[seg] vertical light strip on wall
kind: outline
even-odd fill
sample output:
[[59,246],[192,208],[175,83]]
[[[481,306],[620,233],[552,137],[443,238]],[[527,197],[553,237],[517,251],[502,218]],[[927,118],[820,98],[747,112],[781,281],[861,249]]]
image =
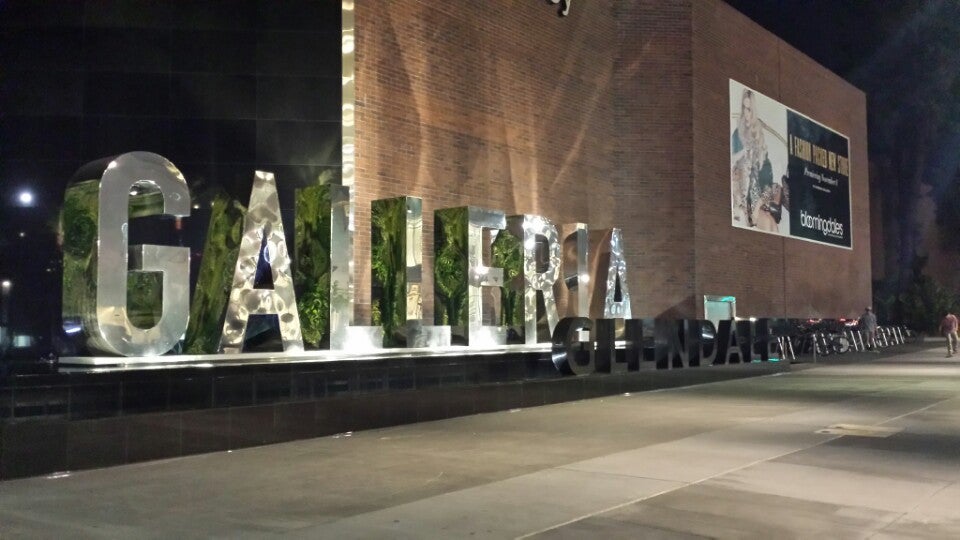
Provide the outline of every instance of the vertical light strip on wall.
[[[342,177],[341,184],[353,188],[355,176],[355,32],[354,0],[343,0],[341,13],[342,21],[342,122],[341,130],[342,144]],[[353,204],[353,197],[351,197],[351,207]]]
[[355,169],[355,82],[354,78],[355,66],[354,0],[343,0],[341,6],[341,28],[342,32],[341,51],[342,75],[341,100],[342,109],[341,128],[341,186],[331,187],[330,304],[330,349],[342,350],[347,347],[349,329],[354,321],[354,250],[353,237],[355,229],[355,202],[354,191]]

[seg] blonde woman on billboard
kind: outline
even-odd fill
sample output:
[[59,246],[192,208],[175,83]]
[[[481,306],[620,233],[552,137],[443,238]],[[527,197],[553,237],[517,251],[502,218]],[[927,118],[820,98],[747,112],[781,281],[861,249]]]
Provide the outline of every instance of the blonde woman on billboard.
[[[734,225],[779,234],[789,234],[788,199],[787,176],[783,174],[779,182],[775,180],[774,169],[782,173],[786,172],[786,140],[776,132],[776,119],[782,116],[786,120],[786,114],[781,105],[767,101],[765,106],[760,101],[761,96],[744,86],[740,101],[740,114],[730,140],[732,169],[731,174],[731,191],[733,199],[733,215]],[[774,125],[767,124],[760,115],[761,111],[765,112],[767,120],[774,119]],[[768,134],[774,147],[768,147]],[[783,124],[780,129],[787,129]]]
[[745,226],[757,227],[758,213],[763,203],[762,199],[773,184],[773,171],[769,158],[763,132],[763,124],[756,115],[755,104],[755,96],[752,90],[744,88],[741,100],[741,108],[738,126],[731,135],[731,147],[733,167],[731,175],[734,204],[734,220]]

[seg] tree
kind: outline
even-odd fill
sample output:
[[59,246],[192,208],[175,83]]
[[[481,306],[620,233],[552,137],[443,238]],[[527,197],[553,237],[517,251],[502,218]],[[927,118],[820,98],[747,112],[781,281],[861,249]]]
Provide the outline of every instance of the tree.
[[[865,62],[851,74],[850,79],[867,93],[872,189],[880,193],[885,252],[884,271],[888,292],[899,298],[916,283],[920,276],[913,271],[918,257],[923,228],[917,213],[917,206],[924,192],[924,183],[943,190],[945,182],[942,155],[958,153],[956,145],[960,132],[960,40],[960,2],[939,0],[922,3],[909,19]],[[901,302],[891,315],[896,319],[906,314]]]

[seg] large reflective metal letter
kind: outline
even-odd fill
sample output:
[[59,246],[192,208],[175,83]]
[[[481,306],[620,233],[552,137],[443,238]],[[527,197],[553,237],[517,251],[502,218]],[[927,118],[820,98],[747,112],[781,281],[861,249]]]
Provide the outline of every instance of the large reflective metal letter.
[[583,223],[574,223],[561,226],[563,284],[557,287],[557,294],[565,316],[589,316],[590,304],[589,245],[588,225]]
[[585,375],[592,373],[596,370],[595,359],[595,345],[591,340],[583,341],[582,336],[589,335],[593,325],[592,320],[582,317],[570,317],[560,320],[552,337],[552,360],[555,366],[564,374]]
[[[120,155],[107,164],[99,183],[96,247],[96,309],[82,309],[83,327],[89,339],[88,344],[93,350],[127,356],[144,356],[165,354],[183,337],[188,322],[189,252],[187,248],[153,245],[128,246],[128,226],[130,197],[136,186],[159,191],[163,202],[162,214],[182,217],[190,215],[190,193],[183,176],[173,164],[161,156],[146,152],[133,152]],[[162,273],[162,310],[158,321],[151,328],[138,328],[129,317],[127,292],[128,266],[133,273]],[[65,231],[66,238],[70,238],[75,231]],[[65,252],[70,252],[72,247],[65,245]]]
[[[519,215],[508,217],[508,230],[521,240],[523,248],[524,298],[524,340],[526,344],[534,344],[538,343],[537,328],[538,317],[537,292],[541,292],[548,327],[547,340],[552,335],[559,319],[554,294],[554,287],[560,276],[560,244],[557,229],[551,221],[543,217],[534,215]],[[546,243],[545,257],[539,257],[538,238],[542,238]]]
[[355,90],[355,15],[353,2],[343,1],[341,8],[341,29],[342,33],[341,54],[342,81],[341,96],[342,103],[341,122],[342,174],[340,187],[332,186],[330,197],[331,202],[330,293],[330,350],[344,350],[349,342],[348,331],[354,320],[354,265],[353,252],[354,204],[353,189],[356,171],[355,166]]
[[[273,173],[256,171],[242,237],[229,301],[226,312],[220,346],[222,352],[233,353],[241,352],[250,315],[277,315],[284,352],[303,351],[302,336],[291,271],[290,259],[285,239],[278,197]],[[254,288],[261,254],[271,270],[273,289]]]
[[381,348],[383,340],[382,329],[378,327],[353,326],[355,293],[354,280],[353,234],[355,230],[355,208],[354,187],[356,171],[355,137],[356,133],[355,110],[356,93],[355,78],[355,17],[353,1],[343,1],[341,8],[341,28],[342,32],[341,55],[342,80],[341,97],[341,135],[342,163],[341,186],[331,186],[330,307],[330,350]]
[[[503,283],[503,272],[501,268],[490,268],[483,263],[484,245],[484,230],[502,230],[506,228],[506,218],[502,212],[471,207],[449,208],[435,211],[435,318],[439,324],[449,324],[454,327],[454,332],[463,337],[470,346],[502,345],[506,343],[506,328],[484,325],[483,287],[501,287]],[[465,296],[468,303],[462,304]]]
[[[595,361],[597,371],[614,373],[639,370],[643,346],[643,329],[640,319],[628,319],[621,321],[614,319],[597,319],[594,323]],[[616,343],[622,339],[624,348],[618,348]],[[582,337],[580,341],[586,341]]]
[[[619,228],[613,228],[608,230],[598,231],[590,235],[599,239],[599,248],[595,255],[596,262],[590,266],[597,268],[596,285],[593,291],[593,302],[590,311],[598,318],[623,318],[628,319],[632,317],[631,302],[627,279],[627,265],[624,254],[622,236]],[[599,285],[605,282],[605,286]]]
[[353,248],[354,250],[354,203],[352,187],[331,185],[330,254],[330,350],[345,350],[349,348],[353,350],[382,348],[383,338],[383,329],[378,326],[353,326],[355,294]]
[[409,347],[426,347],[449,346],[451,337],[450,327],[426,325],[422,319],[423,296],[422,285],[422,243],[423,227],[421,199],[413,197],[400,197],[374,201],[372,207],[372,279],[373,323],[382,326],[384,335],[384,345],[389,346],[402,341]]
[[210,217],[207,225],[200,266],[197,272],[190,309],[190,319],[184,342],[183,351],[187,354],[215,354],[220,350],[223,322],[233,277],[229,271],[239,252],[246,208],[224,191],[216,190],[210,197]]

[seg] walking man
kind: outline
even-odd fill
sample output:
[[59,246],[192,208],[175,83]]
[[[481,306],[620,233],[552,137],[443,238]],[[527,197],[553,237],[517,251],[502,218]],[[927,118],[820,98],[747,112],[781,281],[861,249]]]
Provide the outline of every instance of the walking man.
[[864,332],[867,347],[874,352],[879,353],[876,340],[878,324],[876,316],[873,312],[871,307],[867,306],[860,319],[860,329]]
[[958,318],[953,313],[947,313],[941,322],[940,327],[941,332],[946,336],[947,341],[948,357],[952,357],[957,348],[958,340]]

